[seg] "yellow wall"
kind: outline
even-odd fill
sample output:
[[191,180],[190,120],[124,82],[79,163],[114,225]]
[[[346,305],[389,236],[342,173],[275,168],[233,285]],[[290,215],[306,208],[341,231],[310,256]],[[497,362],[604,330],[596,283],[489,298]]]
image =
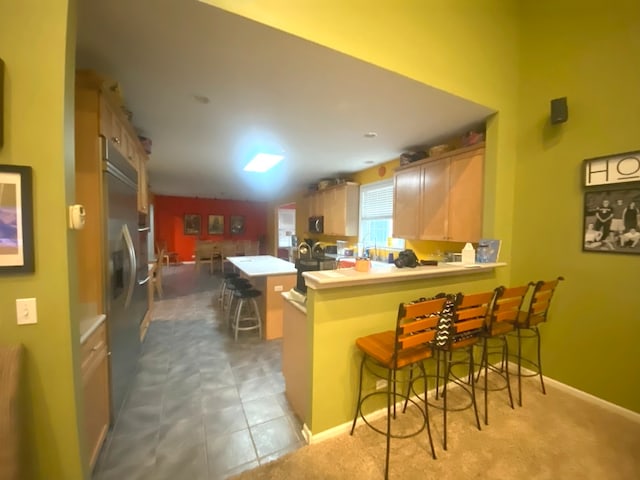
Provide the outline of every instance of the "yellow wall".
[[[559,287],[552,319],[544,328],[543,356],[547,375],[597,396],[640,412],[640,388],[636,383],[640,370],[637,341],[640,336],[640,256],[582,252],[583,190],[581,183],[582,161],[586,158],[640,149],[640,36],[640,4],[636,1],[621,1],[596,7],[570,2],[580,8],[558,8],[556,1],[543,2],[523,2],[521,73],[528,81],[521,84],[519,101],[521,106],[514,226],[513,279],[524,280],[561,274],[567,278]],[[564,96],[568,98],[569,118],[565,124],[551,126],[548,121],[550,99]]]
[[[370,2],[333,0],[310,0],[295,3],[285,0],[261,0],[248,3],[229,0],[206,0],[211,4],[321,44],[489,107],[499,112],[487,124],[487,148],[485,166],[485,211],[483,230],[485,235],[503,239],[501,260],[510,261],[515,172],[518,80],[516,13],[511,0],[494,0],[483,2],[455,0],[446,3],[434,0],[377,2],[372,9]],[[439,248],[423,242],[408,242],[423,257]],[[500,276],[500,282],[509,282],[508,268]]]
[[[487,208],[484,232],[504,240],[504,259],[513,264],[496,281],[520,280],[563,273],[567,277],[555,305],[551,324],[544,326],[546,365],[551,376],[640,412],[640,398],[632,380],[639,369],[635,343],[638,333],[637,257],[581,254],[578,229],[582,199],[577,168],[581,158],[638,148],[638,37],[632,25],[640,25],[636,2],[625,0],[597,11],[576,2],[572,9],[553,7],[553,11],[524,11],[518,26],[515,0],[455,1],[415,0],[376,2],[333,0],[257,0],[250,2],[215,0],[215,4],[490,107],[500,112],[489,121],[487,136]],[[65,227],[65,206],[73,200],[72,98],[73,58],[73,23],[75,0],[0,0],[0,56],[6,63],[5,94],[5,145],[0,152],[0,163],[32,165],[34,170],[36,274],[0,277],[0,342],[21,342],[27,347],[27,431],[31,472],[25,478],[70,479],[82,478],[78,429],[77,360],[76,296],[73,236]],[[542,125],[551,97],[569,95],[572,116],[559,135],[546,132]],[[15,327],[14,298],[37,297],[40,321],[36,326]],[[613,328],[598,327],[607,320]],[[522,36],[522,55],[517,51]]]
[[[25,380],[22,386],[23,401],[22,406],[27,419],[24,435],[26,470],[20,479],[78,479],[83,477],[77,414],[79,369],[77,365],[79,338],[77,326],[73,321],[76,296],[73,249],[73,235],[66,227],[66,205],[73,200],[73,83],[75,31],[75,8],[68,9],[68,1],[0,0],[0,56],[5,63],[4,145],[0,151],[0,164],[29,165],[33,168],[33,191],[35,258],[35,273],[0,276],[0,344],[22,343],[26,349]],[[15,298],[33,297],[37,299],[38,323],[34,325],[16,326]]]
[[[635,340],[639,333],[638,256],[582,253],[582,198],[579,170],[582,158],[638,149],[639,111],[638,90],[640,47],[637,34],[640,12],[637,1],[627,0],[595,7],[576,0],[532,2],[501,0],[478,2],[472,0],[377,2],[374,9],[369,1],[311,0],[293,4],[286,0],[258,0],[251,2],[208,0],[213,4],[375,64],[497,110],[487,125],[484,234],[504,240],[500,259],[511,263],[497,279],[501,284],[563,275],[567,277],[554,301],[551,322],[544,326],[543,350],[547,375],[640,413],[640,392],[633,381],[640,369]],[[546,126],[550,98],[569,96],[570,116],[568,124],[552,129]]]

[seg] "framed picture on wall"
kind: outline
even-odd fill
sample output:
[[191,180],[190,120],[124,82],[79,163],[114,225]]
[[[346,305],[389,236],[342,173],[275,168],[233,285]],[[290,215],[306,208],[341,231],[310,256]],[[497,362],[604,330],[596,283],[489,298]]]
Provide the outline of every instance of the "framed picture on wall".
[[232,235],[240,235],[244,233],[245,225],[243,216],[239,216],[235,215],[230,217],[230,230]]
[[592,191],[585,193],[584,206],[583,237],[583,250],[592,252],[613,253],[640,254],[640,187],[636,183],[636,188]]
[[201,216],[198,214],[184,214],[184,235],[199,235],[201,231]]
[[0,165],[0,273],[29,273],[34,272],[33,207],[32,202],[32,168],[27,166]]
[[224,215],[208,215],[208,235],[220,235],[224,234]]

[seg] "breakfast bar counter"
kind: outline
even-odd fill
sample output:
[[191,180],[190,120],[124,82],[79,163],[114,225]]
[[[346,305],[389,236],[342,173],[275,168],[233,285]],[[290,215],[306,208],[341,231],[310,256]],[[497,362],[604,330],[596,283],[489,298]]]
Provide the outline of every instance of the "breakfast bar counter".
[[284,299],[282,297],[281,292],[289,290],[295,286],[297,275],[297,271],[293,263],[269,255],[260,255],[256,256],[247,256],[227,257],[227,259],[241,275],[251,281],[254,288],[262,292],[261,297],[257,298],[264,327],[264,335],[267,340],[282,337],[282,312]]
[[506,263],[488,263],[464,265],[460,262],[442,263],[432,266],[420,266],[413,268],[398,268],[393,264],[378,262],[371,262],[371,269],[367,272],[358,271],[354,268],[348,268],[333,270],[311,271],[302,273],[307,287],[318,290],[320,289],[337,288],[348,286],[367,285],[410,280],[481,273],[506,265]]
[[[297,296],[284,296],[283,300],[291,305],[284,313],[292,317],[285,319],[285,337],[291,332],[294,348],[288,350],[285,363],[284,347],[288,338],[283,339],[283,370],[288,398],[294,401],[294,409],[304,424],[304,435],[311,443],[350,429],[357,397],[360,354],[354,343],[357,338],[378,332],[394,329],[399,304],[439,293],[474,293],[492,290],[499,285],[507,283],[505,263],[481,264],[467,267],[460,264],[443,264],[399,269],[395,265],[372,262],[372,268],[367,272],[357,271],[353,268],[324,271],[303,272],[307,287],[306,301],[301,305]],[[370,391],[375,389],[375,377],[365,376],[363,388]]]

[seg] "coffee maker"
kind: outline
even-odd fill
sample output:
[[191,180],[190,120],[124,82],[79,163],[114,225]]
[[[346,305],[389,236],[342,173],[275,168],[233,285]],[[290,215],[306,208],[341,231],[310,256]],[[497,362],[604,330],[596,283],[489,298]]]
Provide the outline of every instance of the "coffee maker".
[[302,242],[298,247],[298,258],[295,264],[297,272],[297,280],[295,290],[306,295],[307,288],[305,284],[305,280],[302,273],[306,271],[315,271],[336,269],[336,262],[334,258],[325,256],[323,246],[318,242],[314,242],[311,239],[305,239],[313,242],[313,246],[306,242]]

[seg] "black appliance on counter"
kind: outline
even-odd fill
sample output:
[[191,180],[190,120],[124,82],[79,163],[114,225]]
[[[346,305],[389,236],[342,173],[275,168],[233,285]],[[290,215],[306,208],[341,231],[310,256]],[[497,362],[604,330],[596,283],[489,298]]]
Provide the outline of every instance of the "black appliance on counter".
[[300,259],[295,262],[295,266],[297,270],[297,279],[295,289],[298,292],[306,295],[307,289],[304,278],[302,274],[307,271],[315,271],[336,269],[336,259],[331,257],[322,257],[318,258]]

